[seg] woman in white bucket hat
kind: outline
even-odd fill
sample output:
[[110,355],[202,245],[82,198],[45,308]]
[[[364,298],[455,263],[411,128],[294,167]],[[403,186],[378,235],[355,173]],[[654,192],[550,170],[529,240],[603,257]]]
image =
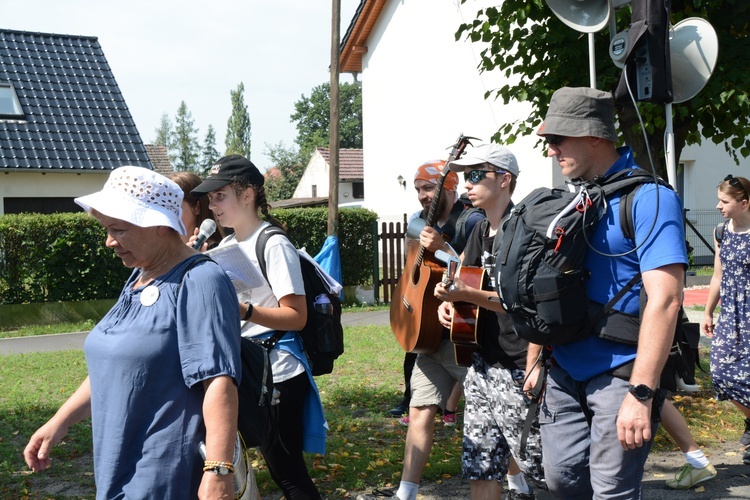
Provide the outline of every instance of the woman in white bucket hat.
[[[218,265],[205,258],[182,241],[185,228],[181,220],[182,190],[172,181],[146,168],[127,166],[114,170],[101,191],[74,199],[107,230],[106,246],[114,251],[126,266],[134,269],[115,305],[88,335],[84,347],[89,375],[77,390],[31,438],[23,453],[27,463],[35,472],[50,467],[50,448],[61,441],[70,426],[91,416],[92,422],[97,498],[198,498],[233,498],[233,455],[236,437],[237,385],[240,381],[239,312],[232,283]],[[206,442],[206,461],[200,456],[200,441]]]

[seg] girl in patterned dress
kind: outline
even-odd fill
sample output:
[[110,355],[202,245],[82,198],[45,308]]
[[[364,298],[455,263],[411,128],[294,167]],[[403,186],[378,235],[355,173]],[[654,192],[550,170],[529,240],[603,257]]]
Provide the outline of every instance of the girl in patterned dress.
[[[739,442],[746,447],[743,459],[744,464],[750,464],[750,199],[750,181],[745,178],[728,175],[718,187],[718,209],[727,221],[723,227],[723,235],[715,239],[715,252],[714,272],[710,285],[705,311],[703,330],[707,337],[712,338],[710,368],[718,400],[730,400],[745,415],[745,431]],[[717,323],[714,328],[713,313],[721,297],[721,309]]]

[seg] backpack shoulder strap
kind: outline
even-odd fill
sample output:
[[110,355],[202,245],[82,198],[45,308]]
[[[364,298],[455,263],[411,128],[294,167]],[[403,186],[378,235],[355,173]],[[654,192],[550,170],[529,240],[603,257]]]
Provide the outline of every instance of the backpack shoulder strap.
[[723,237],[727,228],[729,220],[723,222],[718,224],[714,229],[714,236],[716,240],[719,247],[721,246]]
[[450,241],[454,240],[457,234],[458,224],[459,219],[466,210],[461,202],[457,201],[452,208],[448,219],[442,227],[442,231],[441,233],[446,241]]
[[288,240],[288,237],[283,229],[273,225],[269,225],[262,229],[256,241],[256,257],[258,260],[259,266],[262,273],[268,283],[268,277],[266,269],[266,264],[264,251],[267,242],[270,237],[277,234],[284,235]]
[[[632,216],[632,211],[635,195],[638,190],[643,184],[654,183],[654,176],[650,173],[640,168],[622,170],[605,179],[602,185],[605,195],[617,192],[622,191],[620,198],[619,221],[624,237],[628,239],[635,239],[635,233],[634,222]],[[662,179],[657,177],[658,184],[670,187],[668,183]]]

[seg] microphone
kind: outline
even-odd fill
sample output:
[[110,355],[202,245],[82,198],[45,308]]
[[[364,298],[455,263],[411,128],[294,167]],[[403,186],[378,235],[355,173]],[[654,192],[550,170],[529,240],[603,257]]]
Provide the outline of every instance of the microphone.
[[198,250],[202,247],[206,240],[215,232],[217,227],[215,221],[211,219],[205,219],[201,224],[198,236],[194,243],[193,242],[192,248]]

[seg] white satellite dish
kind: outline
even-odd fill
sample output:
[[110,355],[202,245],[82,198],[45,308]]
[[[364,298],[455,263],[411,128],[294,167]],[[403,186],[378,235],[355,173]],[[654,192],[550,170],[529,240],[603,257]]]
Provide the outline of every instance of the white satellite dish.
[[673,92],[674,96],[673,103],[682,103],[692,98],[701,91],[711,76],[716,64],[718,56],[718,38],[715,31],[711,25],[703,19],[694,17],[682,20],[673,27],[673,35],[670,39],[670,54]]
[[606,0],[546,0],[546,2],[555,15],[565,24],[577,31],[587,33],[592,33],[597,32],[604,28],[608,23],[610,12],[609,2]]

